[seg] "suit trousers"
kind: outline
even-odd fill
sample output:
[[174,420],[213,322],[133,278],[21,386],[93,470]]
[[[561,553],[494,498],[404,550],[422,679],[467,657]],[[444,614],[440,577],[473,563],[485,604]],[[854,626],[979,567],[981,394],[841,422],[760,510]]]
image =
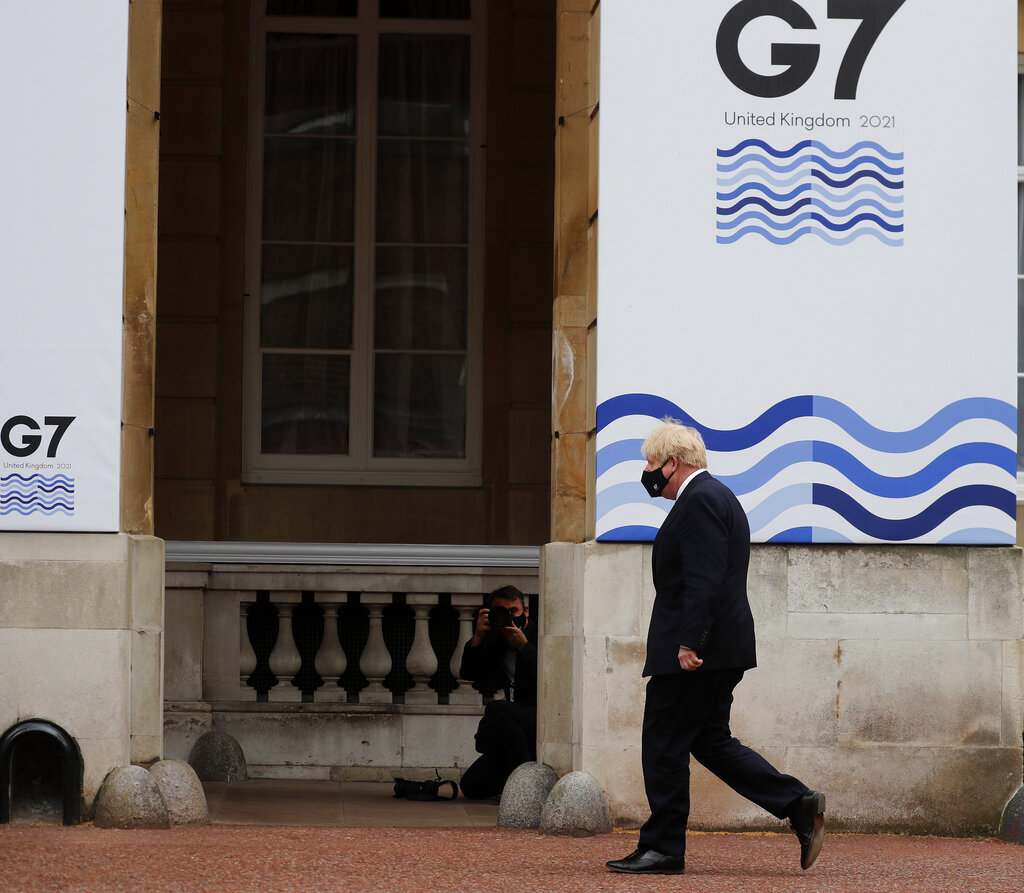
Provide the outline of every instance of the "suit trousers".
[[704,766],[740,794],[780,819],[785,817],[788,807],[809,788],[795,778],[779,772],[762,757],[731,735],[730,716],[734,689],[745,671],[728,669],[652,676],[648,681],[643,725],[642,760],[645,787],[652,815],[641,829],[639,847],[674,856],[684,856],[685,836],[690,808],[689,783],[690,779],[689,760],[691,754]]

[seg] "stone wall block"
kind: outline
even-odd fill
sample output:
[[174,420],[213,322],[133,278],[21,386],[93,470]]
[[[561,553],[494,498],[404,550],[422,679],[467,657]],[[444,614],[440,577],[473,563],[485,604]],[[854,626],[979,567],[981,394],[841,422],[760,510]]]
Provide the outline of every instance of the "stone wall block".
[[748,574],[748,598],[754,618],[757,638],[784,638],[787,632],[787,611],[789,580],[787,557],[784,547],[757,544],[752,546]]
[[758,667],[747,672],[736,690],[732,718],[733,733],[744,741],[757,742],[756,746],[827,745],[837,741],[840,691],[840,643],[828,640],[801,641],[760,639],[757,646]]
[[634,744],[638,742],[643,718],[646,682],[641,676],[646,653],[646,643],[642,637],[608,638],[606,642],[606,664],[604,675],[607,703],[607,720],[606,741],[607,745],[620,744]]
[[1024,640],[1002,642],[1002,723],[1001,744],[1013,747],[1022,744],[1022,729],[1024,729]]
[[[539,665],[543,670],[539,675],[538,742],[572,744],[573,694],[573,640],[568,637],[542,636],[540,640]],[[550,764],[560,768],[564,765],[556,762]]]
[[583,623],[587,635],[608,635],[623,636],[646,635],[647,618],[642,618],[640,614],[643,565],[642,549],[634,544],[617,544],[588,542],[584,546],[584,572],[587,584],[583,601]]
[[53,561],[0,559],[0,628],[75,629],[126,629],[129,622],[123,563],[111,561]]
[[201,671],[203,615],[203,593],[201,589],[168,589],[166,597],[164,643],[164,686],[165,698],[169,701],[195,702],[202,700],[202,676]]
[[810,786],[827,793],[829,827],[837,831],[963,836],[996,834],[1004,805],[1019,785],[1021,749],[993,747],[970,748],[869,745],[852,747],[791,749],[788,769]]
[[398,765],[404,766],[432,768],[438,766],[439,755],[443,754],[446,758],[443,765],[465,768],[472,764],[479,755],[475,749],[474,736],[481,717],[471,714],[463,714],[440,717],[430,714],[406,714],[401,720],[402,750]]
[[585,746],[581,751],[578,767],[590,772],[600,783],[606,795],[613,820],[618,827],[637,828],[650,816],[644,791],[639,734],[634,744],[624,745],[614,744],[599,746]]
[[999,643],[842,641],[839,707],[839,739],[841,744],[905,744],[967,747],[998,746],[1001,738],[1002,692],[992,681],[1002,679],[1002,648]]
[[974,549],[970,551],[968,590],[968,634],[971,639],[1019,640],[1024,637],[1024,594],[1022,590],[1021,548]]
[[540,570],[541,590],[545,593],[543,609],[540,618],[540,632],[546,636],[567,636],[573,634],[576,622],[577,580],[575,570],[576,545],[556,542],[540,547]]
[[966,609],[967,575],[967,550],[958,548],[914,546],[897,547],[837,546],[829,548],[790,547],[789,552],[789,610],[796,612],[899,613],[964,613]]
[[582,665],[578,679],[578,686],[575,700],[578,711],[578,721],[574,723],[574,740],[593,740],[604,744],[608,731],[609,700],[606,677],[607,663],[607,641],[605,636],[585,636],[582,640]]

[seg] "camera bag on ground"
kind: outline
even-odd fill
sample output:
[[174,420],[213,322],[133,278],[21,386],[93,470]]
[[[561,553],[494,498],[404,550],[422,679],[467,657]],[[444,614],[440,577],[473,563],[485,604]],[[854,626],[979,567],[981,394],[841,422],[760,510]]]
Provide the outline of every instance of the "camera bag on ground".
[[[395,777],[394,797],[420,801],[455,800],[458,795],[458,787],[454,781],[441,779],[422,781],[413,781]],[[442,797],[439,793],[440,789],[445,785],[450,786],[451,796]]]

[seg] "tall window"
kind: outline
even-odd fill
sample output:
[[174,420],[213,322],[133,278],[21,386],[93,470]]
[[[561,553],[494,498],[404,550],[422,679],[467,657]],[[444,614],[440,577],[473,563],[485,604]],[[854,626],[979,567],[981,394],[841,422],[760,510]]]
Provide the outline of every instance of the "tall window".
[[245,476],[250,481],[472,485],[480,481],[480,311],[482,230],[483,41],[479,37],[484,0],[255,0],[254,11],[247,247]]

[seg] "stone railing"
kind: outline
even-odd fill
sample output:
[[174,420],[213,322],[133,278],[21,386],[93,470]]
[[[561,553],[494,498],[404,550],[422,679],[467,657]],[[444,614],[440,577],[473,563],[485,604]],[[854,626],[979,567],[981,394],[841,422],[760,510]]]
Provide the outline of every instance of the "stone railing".
[[[487,593],[503,585],[516,585],[526,596],[533,615],[537,616],[538,554],[537,548],[428,546],[323,546],[300,544],[167,543],[168,646],[167,698],[172,701],[233,702],[285,702],[332,705],[435,705],[443,712],[447,705],[478,705],[495,691],[496,682],[473,685],[458,677],[462,650],[471,635],[474,616]],[[177,655],[202,642],[200,673]],[[175,627],[184,618],[191,631]]]

